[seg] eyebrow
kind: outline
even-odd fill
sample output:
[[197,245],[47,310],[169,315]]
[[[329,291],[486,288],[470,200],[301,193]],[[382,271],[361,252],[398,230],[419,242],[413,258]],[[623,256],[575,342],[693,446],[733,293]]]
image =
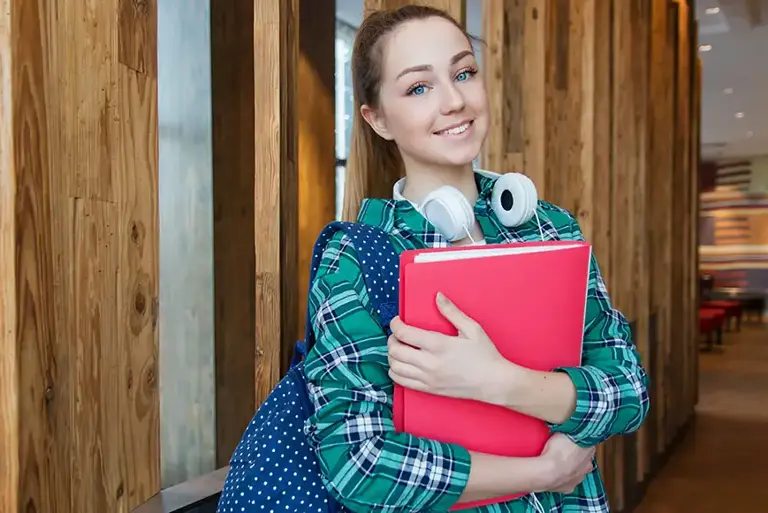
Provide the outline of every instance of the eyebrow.
[[[429,71],[434,68],[430,65],[420,65],[416,66],[407,68],[399,73],[396,79],[398,79],[407,74],[412,72]],[[452,57],[450,61],[451,65],[455,64],[468,55],[473,55],[473,51],[465,50],[458,53]]]

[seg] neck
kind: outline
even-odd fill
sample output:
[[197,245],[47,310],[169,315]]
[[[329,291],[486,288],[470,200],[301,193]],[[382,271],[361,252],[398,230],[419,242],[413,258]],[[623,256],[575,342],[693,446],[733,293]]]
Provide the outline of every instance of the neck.
[[478,195],[473,169],[471,163],[463,166],[430,168],[424,166],[406,165],[406,179],[402,193],[405,198],[419,205],[423,198],[432,191],[444,185],[450,185],[459,190],[467,199],[471,206],[476,202]]

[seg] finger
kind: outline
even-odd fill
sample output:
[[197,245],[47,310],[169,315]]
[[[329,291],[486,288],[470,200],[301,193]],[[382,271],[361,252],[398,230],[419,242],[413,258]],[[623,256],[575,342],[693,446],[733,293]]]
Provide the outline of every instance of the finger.
[[462,311],[442,293],[437,293],[436,304],[441,314],[462,334],[466,336],[472,335],[478,327],[477,323]]
[[413,390],[427,392],[428,388],[424,383],[416,379],[409,378],[402,376],[398,374],[390,367],[388,373],[390,377],[394,382],[403,387]]
[[411,326],[406,324],[398,317],[391,320],[390,327],[393,335],[401,342],[413,347],[429,351],[434,349],[436,345],[435,339],[443,335]]
[[393,362],[398,362],[408,364],[416,367],[423,368],[423,363],[427,355],[419,349],[403,343],[393,334],[388,338],[388,354],[390,365],[391,366]]
[[392,359],[390,362],[390,369],[397,375],[404,378],[422,381],[424,380],[424,372],[419,368],[413,365],[398,360]]

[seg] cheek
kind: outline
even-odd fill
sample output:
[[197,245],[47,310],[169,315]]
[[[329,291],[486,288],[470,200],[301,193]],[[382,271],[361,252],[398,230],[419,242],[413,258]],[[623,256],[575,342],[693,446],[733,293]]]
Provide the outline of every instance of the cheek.
[[398,102],[397,109],[390,112],[389,116],[391,129],[396,138],[406,143],[416,138],[431,134],[433,128],[435,117],[435,108],[427,98],[405,98]]
[[488,100],[485,88],[482,82],[479,81],[472,84],[465,94],[465,100],[469,108],[478,116],[487,114],[488,110]]

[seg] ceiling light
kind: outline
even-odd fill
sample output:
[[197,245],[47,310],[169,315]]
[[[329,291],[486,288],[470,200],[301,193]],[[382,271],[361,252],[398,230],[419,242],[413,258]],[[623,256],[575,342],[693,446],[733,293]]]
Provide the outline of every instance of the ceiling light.
[[748,131],[746,135],[748,137],[746,138],[750,138],[753,137],[753,133],[752,131]]
[[707,8],[705,11],[706,14],[711,15],[717,14],[720,12],[720,8],[718,7],[714,7],[712,8]]
[[723,92],[724,94],[728,95],[733,94],[733,88],[725,88]]
[[745,116],[743,112],[737,112],[736,114],[735,112],[735,117],[740,119],[745,117],[743,116]]
[[711,50],[712,49],[712,45],[707,44],[699,46],[699,50],[702,52],[707,52]]

